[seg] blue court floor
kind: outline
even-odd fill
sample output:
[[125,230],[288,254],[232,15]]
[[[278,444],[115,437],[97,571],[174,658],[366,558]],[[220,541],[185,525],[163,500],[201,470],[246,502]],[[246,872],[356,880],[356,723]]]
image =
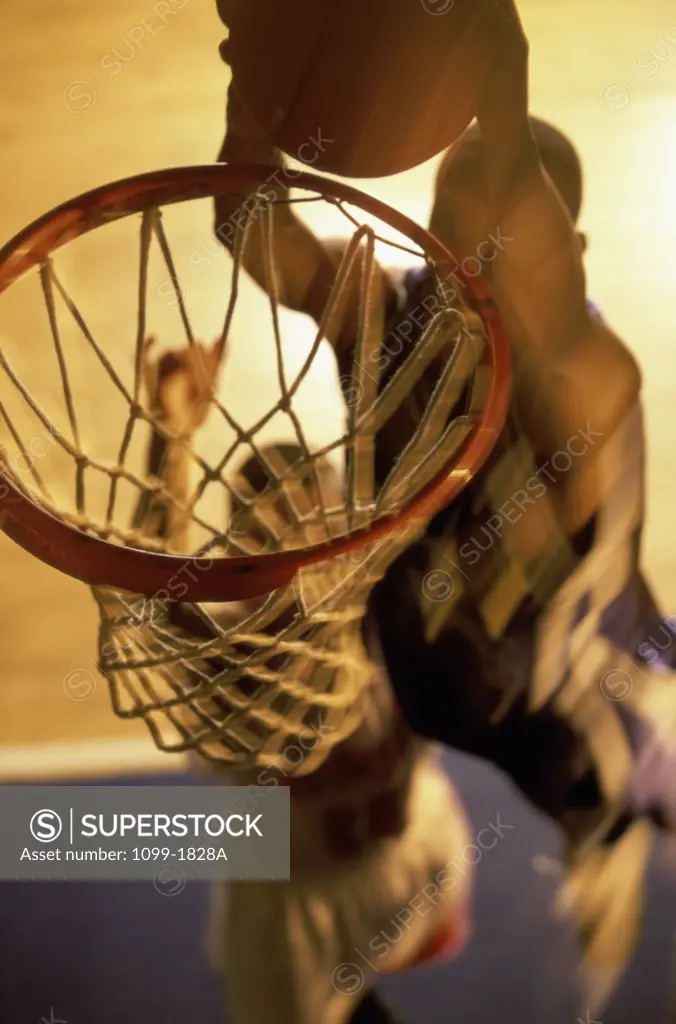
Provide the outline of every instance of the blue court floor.
[[[220,1007],[216,982],[202,956],[202,934],[207,910],[208,886],[190,882],[177,898],[164,898],[148,883],[0,884],[0,1022],[17,1024],[227,1024]],[[382,984],[382,991],[409,1024],[575,1024],[588,1019],[573,982],[577,951],[570,930],[553,918],[552,901],[556,880],[533,870],[533,856],[557,854],[558,841],[554,828],[531,812],[502,779],[473,761],[453,755],[447,761],[478,829],[497,818],[513,827],[501,842],[479,862],[474,939],[455,964],[420,969]],[[676,1024],[676,855],[665,842],[656,855],[650,872],[649,903],[645,936],[637,956],[611,1006],[603,1014],[603,1024]],[[198,781],[185,776],[104,781],[125,784],[189,784]]]

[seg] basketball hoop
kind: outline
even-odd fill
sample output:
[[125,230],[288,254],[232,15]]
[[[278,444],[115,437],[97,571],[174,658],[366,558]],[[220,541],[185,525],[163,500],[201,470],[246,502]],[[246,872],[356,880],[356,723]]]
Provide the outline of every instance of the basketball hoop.
[[[510,385],[508,344],[494,313],[479,313],[476,290],[441,243],[405,216],[351,187],[304,173],[254,166],[211,166],[155,172],[102,187],[60,206],[24,230],[0,251],[0,324],[6,300],[25,285],[39,283],[47,313],[44,336],[52,347],[51,366],[36,348],[0,346],[0,522],[4,531],[34,556],[91,586],[101,611],[100,659],[119,716],[144,718],[161,750],[196,751],[208,758],[243,765],[277,763],[291,740],[313,740],[312,752],[298,770],[308,772],[357,725],[359,696],[371,672],[362,645],[360,624],[370,591],[392,562],[438,511],[458,496],[489,456],[506,417]],[[216,381],[234,321],[245,245],[252,231],[265,232],[269,244],[275,198],[245,202],[273,178],[302,195],[288,201],[326,204],[351,236],[318,330],[302,364],[288,379],[273,260],[268,261],[273,352],[278,370],[279,397],[255,423],[242,425]],[[176,299],[171,310],[198,362],[206,357],[191,325],[190,298],[173,256],[164,221],[177,205],[189,211],[223,192],[241,196],[244,212],[236,228],[229,291],[221,280],[219,336],[210,354],[213,363],[196,420],[176,434],[143,394],[153,316],[153,263],[156,257]],[[369,336],[362,315],[351,359],[351,369],[325,398],[344,402],[343,424],[329,443],[313,444],[293,407],[329,330],[345,317],[345,296],[357,283],[364,311],[373,300],[375,248],[398,250],[427,271],[437,302],[414,347],[388,367],[386,338]],[[134,273],[135,312],[124,345],[119,331],[104,344],[90,322],[108,323],[100,302],[86,315],[56,271],[54,253],[64,248],[66,279],[73,245],[88,244],[79,274],[107,270],[106,245],[95,246],[114,229],[115,253],[121,252],[121,230],[138,223],[122,267]],[[177,496],[143,461],[153,436],[180,449],[197,478]],[[260,438],[272,422],[284,422],[302,454],[294,464],[280,469],[262,454]],[[180,524],[170,536],[154,534],[140,510],[157,503]],[[208,460],[195,446],[207,414],[217,421],[222,439],[216,455]],[[341,466],[342,493],[327,500],[317,468],[327,457]],[[258,461],[267,484],[256,494],[233,472],[244,456]],[[409,425],[384,473],[376,465],[394,421]],[[226,623],[201,603],[250,600],[263,597]],[[10,305],[7,319],[37,346],[37,327],[21,325],[39,306],[23,302],[18,312]],[[203,498],[215,489],[231,508],[230,523],[221,503],[220,522],[202,512]],[[118,276],[106,278],[106,299],[116,320],[124,301]],[[91,398],[84,351],[108,388],[107,397]],[[86,440],[77,391],[97,424],[94,441]],[[39,463],[26,437],[31,423],[46,440]],[[235,506],[257,527],[247,532]]]

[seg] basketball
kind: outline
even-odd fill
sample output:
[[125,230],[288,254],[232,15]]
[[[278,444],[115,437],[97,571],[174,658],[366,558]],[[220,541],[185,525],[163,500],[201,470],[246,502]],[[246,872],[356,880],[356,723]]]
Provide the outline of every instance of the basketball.
[[228,49],[235,89],[257,125],[283,152],[318,170],[349,177],[381,177],[404,171],[437,155],[460,135],[476,115],[478,96],[489,60],[486,40],[486,13],[496,5],[470,0],[249,0],[228,6],[230,35]]

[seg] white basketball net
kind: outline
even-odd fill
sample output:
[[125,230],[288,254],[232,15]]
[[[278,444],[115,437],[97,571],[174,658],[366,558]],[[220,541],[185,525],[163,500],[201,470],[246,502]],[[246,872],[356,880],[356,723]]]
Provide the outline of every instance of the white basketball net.
[[[277,764],[288,746],[301,740],[312,749],[297,771],[310,772],[360,723],[360,698],[372,672],[362,641],[362,620],[370,591],[394,559],[426,525],[418,522],[355,554],[338,557],[299,572],[291,585],[247,606],[176,604],[184,578],[196,574],[194,556],[219,558],[296,549],[344,535],[402,510],[451,460],[480,421],[486,400],[485,333],[480,318],[460,305],[438,269],[421,250],[401,244],[387,225],[363,225],[363,215],[343,202],[316,195],[345,217],[351,236],[318,330],[301,367],[290,376],[285,364],[292,338],[285,340],[277,290],[270,205],[254,205],[237,239],[228,292],[222,280],[223,328],[212,349],[197,343],[188,311],[189,295],[175,264],[165,228],[166,216],[154,209],[142,214],[139,245],[129,249],[129,266],[138,266],[135,345],[100,341],[49,259],[39,270],[53,355],[41,357],[40,375],[19,348],[9,356],[0,344],[2,457],[5,472],[32,500],[63,520],[110,543],[187,556],[184,570],[151,599],[98,586],[93,592],[100,611],[99,657],[117,715],[145,720],[158,747],[240,767]],[[222,356],[229,343],[241,283],[244,246],[254,230],[265,240],[271,331],[270,359],[276,362],[279,394],[264,416],[244,426],[217,385]],[[414,345],[388,362],[385,335],[369,328],[367,313],[375,301],[375,254],[386,265],[386,249],[427,270],[438,301]],[[345,403],[342,426],[330,443],[317,446],[297,409],[297,399],[326,341],[346,316],[346,294],[358,285],[362,309],[349,368],[334,389]],[[174,313],[185,331],[186,347],[156,357],[148,340],[154,259],[159,252],[175,298]],[[264,442],[274,421],[277,436],[296,446],[298,457],[290,462],[272,455]],[[105,399],[92,400],[83,360],[92,360],[106,385]],[[219,426],[219,449],[207,458],[199,445],[201,433],[214,419]],[[258,467],[265,485],[256,488],[235,472],[247,459]],[[38,460],[32,453],[30,430],[48,435],[49,452]],[[77,394],[96,426],[87,442]],[[206,494],[223,497],[216,514],[204,512]],[[88,237],[105,241],[107,226]],[[106,246],[100,246],[100,268],[105,268]]]

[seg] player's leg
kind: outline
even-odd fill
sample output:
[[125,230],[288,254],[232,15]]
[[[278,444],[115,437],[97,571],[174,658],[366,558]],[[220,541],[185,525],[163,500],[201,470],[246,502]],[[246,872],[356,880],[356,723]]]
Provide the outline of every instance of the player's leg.
[[[265,923],[257,921],[255,908],[258,901],[275,901],[277,886],[273,883],[251,886],[242,894],[241,905],[237,891],[238,883],[220,883],[212,889],[211,923],[207,954],[222,984],[223,1002],[227,1009],[229,1023],[255,1024],[263,1019],[298,1024],[312,1019],[305,1008],[307,1003],[317,1006],[317,1021],[325,1022],[326,1005],[320,1008],[321,998],[315,1003],[313,993],[315,986],[312,963],[306,962],[302,975],[297,981],[300,990],[294,993],[293,984],[294,974],[289,974],[286,968],[268,970],[269,958],[265,959],[261,936],[265,936]],[[404,1024],[379,997],[374,990],[365,988],[357,977],[357,990],[351,994],[347,991],[341,1002],[342,1021],[351,1024]],[[277,929],[278,950],[289,938],[280,926],[289,916],[288,907],[279,905],[268,925]],[[293,951],[293,969],[297,969],[301,949]],[[243,947],[235,951],[228,950],[228,943],[241,942]],[[234,892],[234,905],[229,913],[227,900]],[[252,976],[249,971],[251,965],[258,965],[258,969]],[[253,911],[253,924],[249,929],[249,911]],[[327,974],[325,967],[319,976]]]
[[[376,999],[362,993],[383,972],[400,970],[432,951],[451,956],[464,942],[472,868],[462,857],[468,842],[467,823],[447,777],[432,752],[425,753],[392,714],[392,701],[385,676],[375,664],[372,683],[364,699],[364,717],[355,734],[340,744],[319,769],[309,776],[290,780],[293,828],[291,850],[292,874],[289,883],[233,885],[226,900],[221,892],[214,906],[212,956],[223,979],[225,996],[232,1024],[252,1024],[271,1015],[281,1024],[320,1020],[344,1024],[357,1011],[359,1020],[385,1012]],[[260,452],[270,470],[266,471],[260,459],[250,459],[232,485],[236,493],[264,496],[269,471],[289,478],[288,469],[302,454],[297,445],[280,443]],[[289,500],[303,516],[313,482],[294,488],[289,480],[286,497],[273,498],[277,522],[293,515]],[[340,477],[328,463],[320,462],[317,471],[326,502],[340,489]],[[256,534],[256,519],[246,505],[233,509],[237,533]],[[354,978],[355,949],[373,963],[373,969],[359,967]],[[266,771],[266,783],[285,780],[274,767]],[[303,673],[302,659],[296,659],[296,671]],[[245,779],[256,784],[256,772]]]
[[400,971],[421,960],[443,930],[448,935],[450,921],[454,927],[454,944],[448,941],[445,953],[449,958],[461,948],[465,938],[473,871],[469,828],[458,800],[434,755],[424,758],[415,770],[409,801],[409,821],[402,835],[379,845],[351,863],[293,875],[290,883],[243,883],[230,887],[228,904],[220,923],[221,952],[217,954],[228,1012],[234,1024],[273,1019],[280,1024],[345,1024],[349,1021],[389,1020],[378,1000],[363,996],[381,975]]

